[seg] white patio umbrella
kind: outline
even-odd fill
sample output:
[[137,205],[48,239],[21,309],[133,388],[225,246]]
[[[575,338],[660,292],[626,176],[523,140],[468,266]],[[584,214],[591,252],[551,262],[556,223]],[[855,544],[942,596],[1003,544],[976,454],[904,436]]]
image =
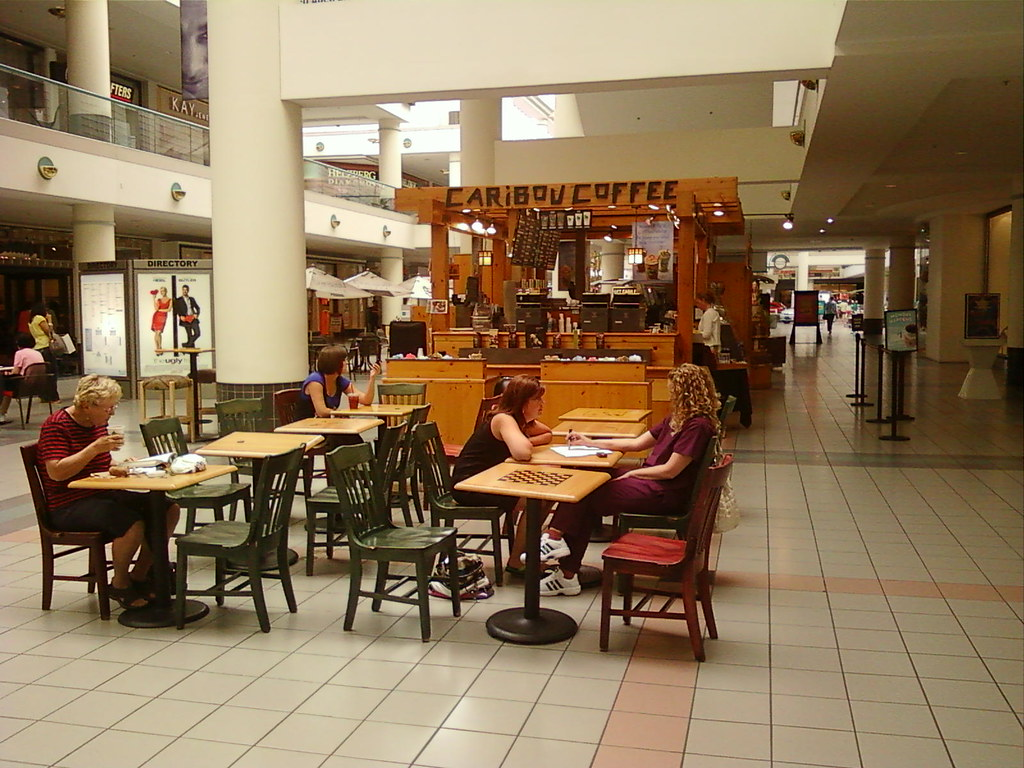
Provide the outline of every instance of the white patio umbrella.
[[321,270],[314,267],[307,267],[306,272],[306,289],[315,291],[318,298],[347,299],[367,298],[373,294],[348,284],[342,280],[327,274]]
[[432,291],[430,278],[427,276],[419,275],[403,281],[399,286],[407,293],[402,294],[407,298],[412,299],[428,300],[432,298]]
[[354,276],[345,279],[344,281],[347,285],[377,296],[385,296],[392,297],[405,295],[400,287],[369,271],[366,270]]

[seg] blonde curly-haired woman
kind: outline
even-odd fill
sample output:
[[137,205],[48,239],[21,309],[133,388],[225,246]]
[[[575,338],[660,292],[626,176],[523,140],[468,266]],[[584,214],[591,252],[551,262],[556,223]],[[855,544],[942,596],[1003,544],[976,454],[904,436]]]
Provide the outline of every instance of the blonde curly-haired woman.
[[570,433],[566,440],[573,445],[603,448],[613,451],[651,451],[641,467],[612,470],[612,479],[576,504],[560,503],[541,542],[541,557],[545,560],[559,560],[559,566],[540,582],[540,595],[576,595],[581,590],[577,574],[590,539],[594,516],[617,512],[658,515],[670,513],[678,509],[681,500],[689,497],[695,483],[700,462],[709,442],[718,430],[719,398],[707,367],[684,363],[669,373],[668,382],[671,405],[671,413],[652,429],[635,438],[593,439],[582,433]]

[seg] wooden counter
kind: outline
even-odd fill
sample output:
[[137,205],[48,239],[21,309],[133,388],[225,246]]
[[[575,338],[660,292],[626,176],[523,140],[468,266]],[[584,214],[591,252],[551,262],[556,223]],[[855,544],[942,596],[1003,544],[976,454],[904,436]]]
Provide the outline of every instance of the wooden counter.
[[491,395],[498,377],[488,371],[484,360],[463,359],[443,360],[396,359],[387,361],[385,383],[403,382],[412,383],[426,383],[426,401],[432,405],[428,420],[436,422],[443,442],[463,444],[473,432],[480,399]]
[[[651,349],[651,365],[672,368],[675,364],[675,346],[676,334],[668,333],[618,333],[610,332],[605,334],[587,333],[580,333],[580,348],[597,350],[597,337],[602,335],[604,346],[600,351],[603,355],[607,349],[613,355],[617,349]],[[431,351],[442,352],[455,356],[461,349],[478,346],[490,347],[492,341],[488,332],[466,331],[436,331],[431,334]],[[503,331],[497,334],[498,347],[508,347],[509,334]],[[567,347],[572,346],[573,334],[561,334],[563,344]],[[517,333],[520,348],[526,348],[524,333]]]

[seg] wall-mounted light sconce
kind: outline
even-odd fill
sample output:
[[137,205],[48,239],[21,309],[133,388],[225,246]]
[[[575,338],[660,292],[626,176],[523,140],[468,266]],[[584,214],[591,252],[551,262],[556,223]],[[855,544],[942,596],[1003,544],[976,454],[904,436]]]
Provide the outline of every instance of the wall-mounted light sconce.
[[799,147],[803,147],[805,145],[806,135],[804,131],[799,129],[797,130],[790,131],[789,136],[790,139],[793,144]]
[[336,215],[332,214],[330,218],[330,225],[332,229],[336,229],[340,225],[340,221]]
[[628,263],[632,265],[640,265],[644,263],[645,252],[643,248],[639,247],[628,247],[626,254]]
[[482,250],[477,253],[478,260],[479,266],[491,266],[492,264],[493,252],[489,250]]
[[37,164],[37,169],[40,176],[45,180],[49,180],[55,177],[58,173],[58,169],[49,157],[43,156],[38,159]]
[[186,192],[179,183],[176,182],[171,185],[170,194],[173,200],[177,202],[182,200],[186,196]]
[[389,237],[392,232],[391,231],[387,226],[388,225],[384,225],[382,231],[383,237],[385,238]]

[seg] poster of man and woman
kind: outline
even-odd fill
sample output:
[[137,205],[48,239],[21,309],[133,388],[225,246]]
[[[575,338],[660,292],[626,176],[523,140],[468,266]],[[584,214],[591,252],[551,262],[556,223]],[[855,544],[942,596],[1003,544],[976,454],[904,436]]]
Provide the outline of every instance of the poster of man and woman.
[[[212,348],[211,277],[208,273],[180,274],[137,272],[136,277],[137,332],[139,355],[139,377],[169,374],[187,375],[190,368],[189,353],[175,350]],[[198,368],[213,368],[212,353],[199,353]]]

